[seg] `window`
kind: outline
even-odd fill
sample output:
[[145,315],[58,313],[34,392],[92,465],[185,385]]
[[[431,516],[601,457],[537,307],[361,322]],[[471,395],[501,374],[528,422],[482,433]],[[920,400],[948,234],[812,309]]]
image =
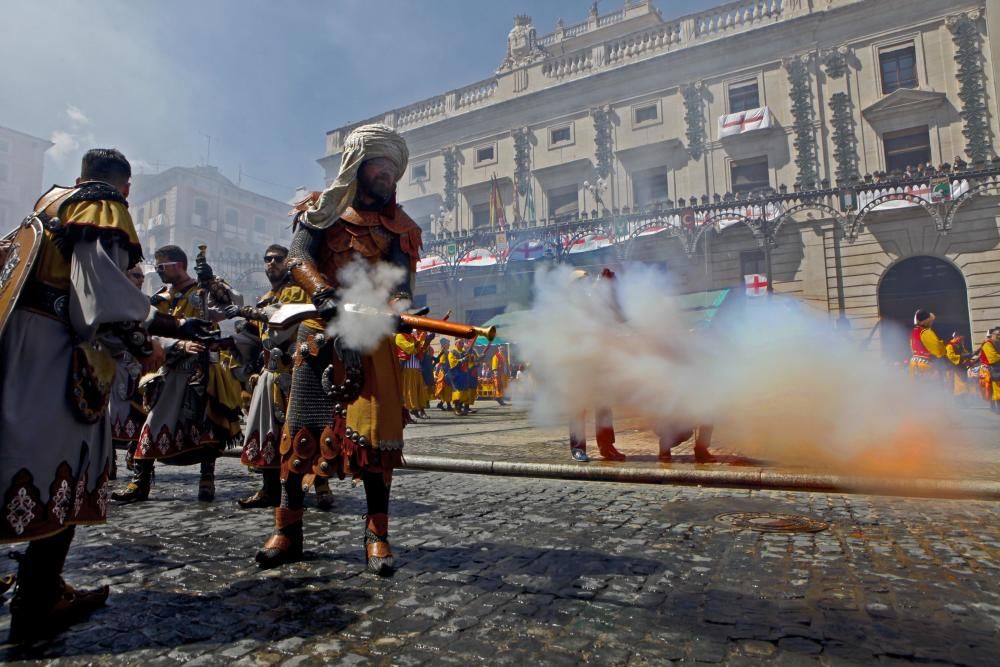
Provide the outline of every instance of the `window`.
[[663,202],[668,198],[667,171],[666,167],[659,167],[634,173],[632,177],[634,207],[640,208]]
[[474,287],[474,297],[476,298],[485,296],[494,295],[497,293],[497,284],[487,284]]
[[766,274],[766,260],[764,251],[760,249],[741,251],[740,255],[741,277],[747,275],[758,274],[762,275]]
[[490,207],[489,203],[485,203],[481,204],[471,206],[472,218],[472,224],[473,228],[484,228],[490,226]]
[[547,193],[548,205],[548,213],[550,218],[561,217],[571,215],[576,215],[579,211],[578,185],[572,185],[567,187],[552,190]]
[[166,210],[166,204],[167,206],[166,198],[162,198],[158,201],[157,208],[157,214],[165,214]]
[[659,119],[659,110],[657,102],[645,105],[633,107],[633,124],[637,126],[645,124],[651,124]]
[[207,220],[209,212],[209,205],[207,200],[199,198],[194,199],[194,213],[199,216],[204,220]]
[[768,162],[766,156],[742,161],[732,161],[731,166],[732,193],[745,193],[769,187],[769,179]]
[[728,95],[729,103],[729,113],[736,113],[742,111],[759,108],[760,104],[758,88],[758,84],[756,80],[752,80],[729,85]]
[[234,231],[237,226],[238,228],[239,220],[239,215],[237,210],[233,208],[227,208],[225,215],[225,224],[227,228],[233,228],[226,231]]
[[888,94],[900,88],[914,88],[918,86],[916,67],[915,49],[912,44],[905,47],[882,50],[879,54],[879,60],[882,79],[882,94]]
[[476,148],[474,153],[476,165],[490,164],[496,162],[496,144],[489,144],[491,145],[481,146]]
[[414,164],[411,168],[411,182],[418,182],[428,180],[429,176],[428,166],[428,162],[420,162],[422,163]]
[[256,232],[263,233],[267,233],[267,225],[264,216],[254,216],[254,228]]
[[4,163],[0,163],[0,182],[7,182],[9,179],[9,169],[8,165]]
[[929,134],[928,127],[924,126],[885,134],[883,138],[886,163],[886,170],[890,172],[904,172],[907,166],[918,167],[931,161]]
[[550,129],[550,146],[555,146],[561,144],[567,144],[572,142],[572,126],[568,125],[562,127]]

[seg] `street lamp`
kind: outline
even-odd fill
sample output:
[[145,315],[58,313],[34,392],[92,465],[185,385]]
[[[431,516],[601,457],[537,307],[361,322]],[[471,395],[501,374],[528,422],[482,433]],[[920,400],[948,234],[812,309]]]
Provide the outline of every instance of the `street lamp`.
[[430,219],[431,217],[432,232],[436,226],[437,231],[436,233],[440,235],[442,231],[450,230],[454,217],[454,212],[446,209],[444,206],[440,206],[438,215],[431,214]]
[[608,185],[607,180],[602,177],[598,177],[594,183],[590,183],[587,179],[582,183],[585,190],[591,193],[595,200],[595,208],[600,214],[600,209],[605,209],[607,208],[603,201],[601,194],[607,189]]

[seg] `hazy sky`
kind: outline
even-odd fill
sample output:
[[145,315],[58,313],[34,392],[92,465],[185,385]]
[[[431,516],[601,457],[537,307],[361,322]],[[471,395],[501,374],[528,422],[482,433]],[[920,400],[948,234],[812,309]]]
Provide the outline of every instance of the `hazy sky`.
[[[56,141],[46,161],[45,181],[66,183],[76,175],[83,150],[94,145],[119,147],[130,159],[136,172],[202,164],[208,159],[235,181],[242,169],[242,186],[286,201],[298,185],[320,188],[323,174],[316,161],[322,154],[325,131],[489,77],[502,60],[514,14],[530,14],[540,34],[550,33],[561,16],[567,25],[584,20],[591,4],[586,0],[175,0],[0,0],[0,125]],[[656,3],[666,19],[721,4],[721,0],[660,0]],[[602,14],[621,7],[624,0],[602,0]]]

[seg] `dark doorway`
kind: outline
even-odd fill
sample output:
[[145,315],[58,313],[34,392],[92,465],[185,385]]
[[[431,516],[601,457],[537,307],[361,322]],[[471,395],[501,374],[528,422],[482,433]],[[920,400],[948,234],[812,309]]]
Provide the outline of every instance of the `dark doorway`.
[[948,262],[930,256],[918,256],[903,260],[892,267],[884,276],[878,290],[879,311],[882,325],[881,336],[883,357],[895,360],[906,360],[910,356],[909,335],[913,327],[913,318],[917,309],[929,310],[936,315],[934,330],[946,342],[954,331],[966,336],[966,345],[971,347],[970,326],[966,286],[962,273]]

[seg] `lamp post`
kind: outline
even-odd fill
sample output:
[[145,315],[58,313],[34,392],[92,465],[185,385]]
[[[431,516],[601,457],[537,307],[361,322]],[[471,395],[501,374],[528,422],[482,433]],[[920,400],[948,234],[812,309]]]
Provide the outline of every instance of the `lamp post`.
[[449,231],[454,218],[454,212],[447,209],[442,205],[439,209],[439,215],[431,214],[431,220],[432,232],[437,229],[436,234],[440,235],[442,231]]
[[586,179],[583,183],[585,191],[589,191],[595,200],[595,209],[599,216],[602,208],[605,209],[607,208],[603,201],[601,194],[607,189],[608,185],[607,180],[599,176],[593,184]]

